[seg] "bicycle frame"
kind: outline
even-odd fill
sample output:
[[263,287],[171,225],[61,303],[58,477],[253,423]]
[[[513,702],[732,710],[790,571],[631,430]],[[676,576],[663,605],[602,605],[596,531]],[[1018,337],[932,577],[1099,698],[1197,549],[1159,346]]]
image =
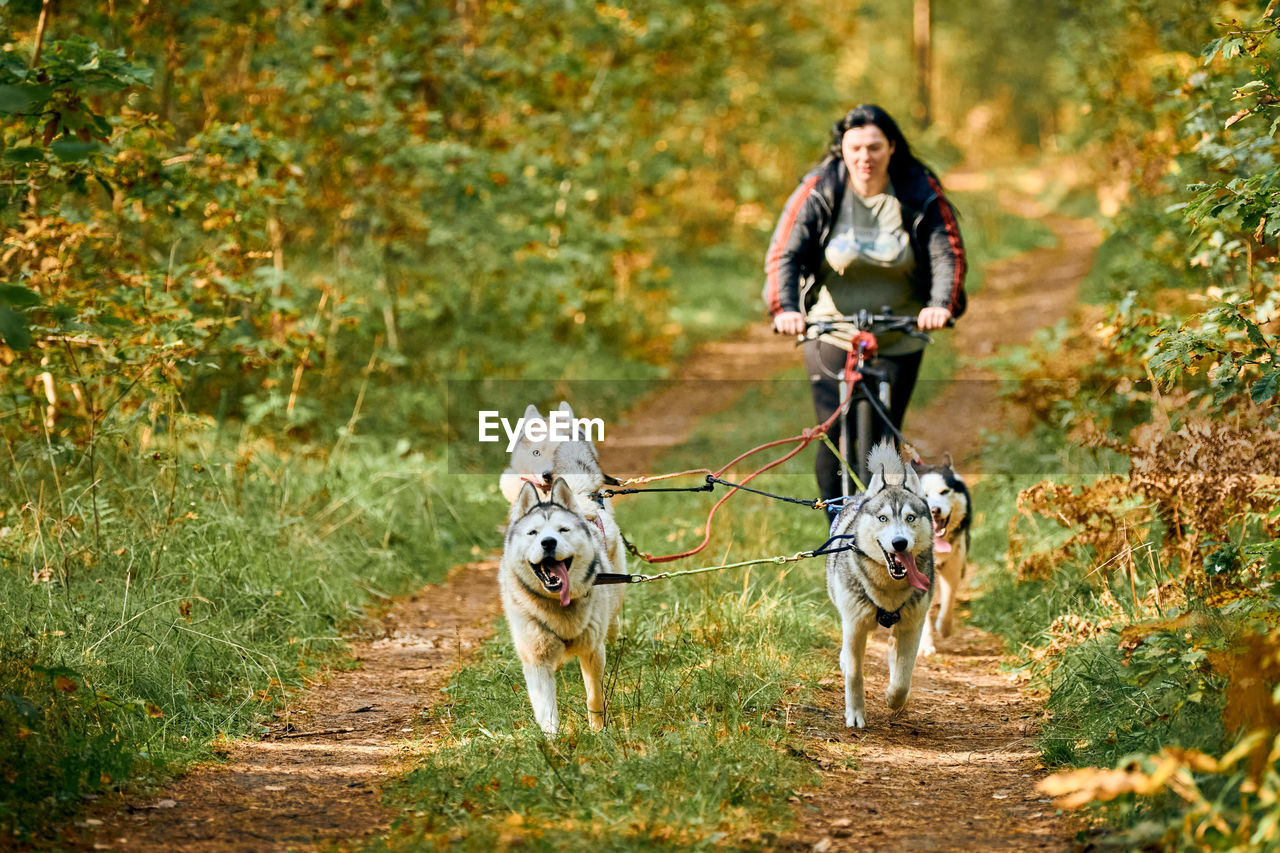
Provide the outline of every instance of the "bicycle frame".
[[[868,477],[866,454],[869,449],[872,413],[868,404],[862,403],[855,404],[850,397],[859,386],[865,394],[869,394],[861,380],[852,384],[842,369],[839,385],[839,433],[838,448],[842,457],[856,468],[859,491],[865,490]],[[869,376],[878,380],[878,397],[885,411],[889,411],[891,398],[891,385],[887,371],[866,366],[866,343],[860,342],[857,349],[854,370],[864,377]],[[849,464],[841,464],[841,490],[843,495],[854,494]],[[855,435],[850,434],[850,413],[853,417]],[[855,446],[859,451],[856,458],[850,459]]]
[[[879,411],[873,411],[870,393],[863,382],[850,383],[847,376],[848,362],[839,379],[838,449],[846,464],[841,464],[841,488],[844,495],[853,495],[850,466],[854,467],[860,490],[865,490],[868,477],[866,460],[872,429],[872,417],[880,417],[899,440],[903,440],[896,427],[887,419],[891,401],[891,381],[886,370],[867,366],[866,351],[869,343],[860,339],[852,360],[854,369],[857,373],[877,380]],[[809,324],[805,334],[800,336],[799,342],[814,340],[839,325],[850,325],[866,333],[900,331],[931,343],[932,339],[917,327],[915,318],[895,315],[886,307],[879,316],[863,310],[857,314]],[[855,447],[859,450],[853,460],[849,458]],[[860,401],[852,398],[860,391],[863,397]],[[814,330],[817,334],[810,338],[808,330]]]

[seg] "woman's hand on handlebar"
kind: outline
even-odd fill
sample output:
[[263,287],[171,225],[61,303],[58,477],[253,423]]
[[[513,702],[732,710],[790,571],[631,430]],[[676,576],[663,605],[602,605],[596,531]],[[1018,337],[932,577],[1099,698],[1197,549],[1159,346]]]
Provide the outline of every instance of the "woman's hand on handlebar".
[[793,334],[798,335],[804,333],[806,325],[804,314],[800,312],[785,311],[773,316],[773,328],[775,332],[789,335]]
[[917,325],[920,330],[928,331],[945,327],[952,317],[951,313],[947,308],[930,306],[922,309],[917,317]]

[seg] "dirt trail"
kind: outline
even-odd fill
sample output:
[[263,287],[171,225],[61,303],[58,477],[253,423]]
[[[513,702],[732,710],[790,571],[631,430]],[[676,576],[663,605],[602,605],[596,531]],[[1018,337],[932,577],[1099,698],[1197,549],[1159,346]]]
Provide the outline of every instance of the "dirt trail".
[[[380,636],[352,643],[359,669],[341,672],[301,693],[261,740],[228,744],[228,763],[197,768],[147,800],[107,802],[60,840],[71,848],[131,851],[306,851],[359,843],[388,829],[394,815],[381,807],[381,785],[428,748],[448,677],[490,633],[499,608],[493,562],[458,567],[443,586],[429,587],[385,614]],[[1031,790],[1036,779],[1034,737],[1036,704],[1000,671],[997,640],[968,627],[939,644],[940,656],[919,664],[907,720],[888,726],[879,694],[885,682],[883,639],[872,639],[868,680],[869,732],[853,736],[843,726],[842,694],[835,667],[815,706],[790,710],[791,723],[811,737],[807,751],[825,774],[823,787],[806,793],[797,806],[797,830],[778,845],[795,849],[1021,849],[1066,847],[1067,829]],[[644,472],[661,449],[684,440],[698,420],[730,407],[753,380],[799,370],[800,360],[791,343],[758,323],[735,338],[698,347],[681,377],[612,430],[603,450],[605,469],[623,475]],[[1099,237],[1090,225],[1044,216],[1017,196],[1001,200],[1019,213],[1043,218],[1059,236],[1061,244],[990,268],[986,288],[956,333],[961,351],[979,356],[991,352],[991,342],[1010,342],[1010,329],[1031,330],[1068,314]],[[971,365],[961,364],[958,382],[907,425],[921,450],[931,456],[949,450],[965,465],[954,436],[973,436],[998,420],[995,383]]]
[[401,602],[383,617],[378,635],[352,643],[358,669],[335,672],[329,680],[300,693],[260,740],[228,743],[226,764],[201,766],[146,800],[111,803],[77,826],[78,832],[66,841],[82,849],[133,851],[268,851],[328,849],[328,842],[339,839],[355,843],[388,829],[394,815],[381,807],[381,785],[396,771],[409,769],[417,752],[429,745],[433,706],[453,669],[490,634],[499,608],[496,595],[496,563],[484,562],[457,567],[443,586],[431,586]]

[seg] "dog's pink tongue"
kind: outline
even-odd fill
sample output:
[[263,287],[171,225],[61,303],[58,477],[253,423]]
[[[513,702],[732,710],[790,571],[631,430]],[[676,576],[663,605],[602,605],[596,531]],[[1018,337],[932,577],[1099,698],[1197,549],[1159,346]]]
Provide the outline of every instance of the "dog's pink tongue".
[[933,549],[935,553],[947,553],[952,550],[951,546],[944,538],[945,532],[945,528],[941,526],[935,520],[934,527]]
[[570,580],[567,566],[562,560],[550,568],[551,573],[561,580],[560,597],[560,602],[562,606],[568,606],[570,603]]
[[905,567],[909,584],[913,587],[926,592],[930,587],[930,580],[919,572],[916,566],[914,555],[909,552],[903,552],[896,555]]

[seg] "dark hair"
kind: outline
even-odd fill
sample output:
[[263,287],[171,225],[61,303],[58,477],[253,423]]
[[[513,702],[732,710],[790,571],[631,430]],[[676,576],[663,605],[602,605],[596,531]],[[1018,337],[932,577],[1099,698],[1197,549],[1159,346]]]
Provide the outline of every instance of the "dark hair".
[[845,133],[852,128],[874,125],[882,131],[894,148],[888,168],[890,180],[899,184],[904,176],[918,168],[936,179],[936,174],[915,156],[895,120],[882,108],[873,104],[860,104],[852,109],[832,126],[832,140],[823,162],[842,157],[842,141]]

